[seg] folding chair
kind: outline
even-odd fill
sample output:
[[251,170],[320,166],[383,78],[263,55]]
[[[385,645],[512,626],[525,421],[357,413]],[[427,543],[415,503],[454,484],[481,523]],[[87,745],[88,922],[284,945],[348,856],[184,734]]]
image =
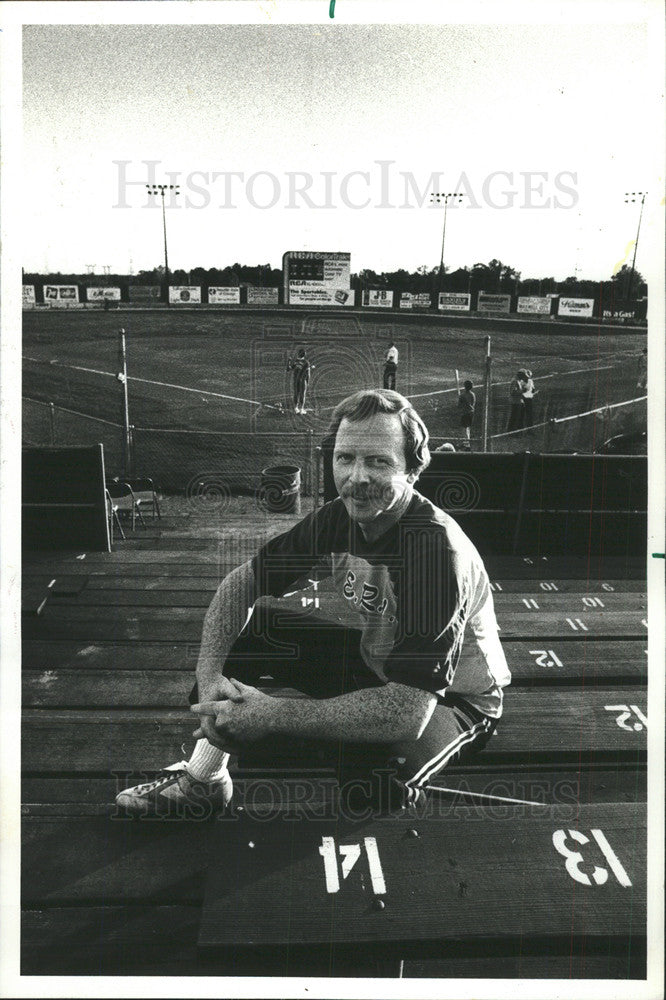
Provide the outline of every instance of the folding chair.
[[107,509],[107,513],[110,529],[111,541],[113,541],[114,533],[114,525],[116,525],[122,539],[125,540],[125,535],[119,519],[118,508],[111,496],[108,488],[105,488],[105,493]]
[[156,513],[158,519],[161,519],[158,497],[154,487],[153,479],[147,477],[138,477],[124,480],[131,488],[133,492],[137,506],[138,512],[143,507],[151,507],[153,520]]
[[106,483],[106,488],[113,503],[114,508],[114,512],[119,523],[119,515],[122,513],[131,515],[131,525],[133,531],[135,527],[135,520],[137,515],[145,530],[146,525],[132,489],[130,485],[126,482],[118,480],[113,480]]

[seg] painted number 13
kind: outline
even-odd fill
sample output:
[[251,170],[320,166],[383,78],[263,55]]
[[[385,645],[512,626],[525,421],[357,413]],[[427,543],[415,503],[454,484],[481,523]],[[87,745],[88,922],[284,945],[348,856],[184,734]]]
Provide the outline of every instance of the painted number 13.
[[[572,829],[566,831],[561,829],[554,832],[552,838],[554,847],[566,860],[566,870],[575,881],[590,887],[593,883],[599,886],[604,885],[608,880],[608,870],[604,867],[594,866],[591,877],[586,872],[582,871],[580,866],[585,863],[585,859],[581,853],[568,847],[566,843],[567,838],[581,845],[590,844],[589,838],[579,831]],[[590,833],[598,845],[613,874],[621,886],[629,888],[632,884],[623,866],[607,840],[602,830],[593,828]]]

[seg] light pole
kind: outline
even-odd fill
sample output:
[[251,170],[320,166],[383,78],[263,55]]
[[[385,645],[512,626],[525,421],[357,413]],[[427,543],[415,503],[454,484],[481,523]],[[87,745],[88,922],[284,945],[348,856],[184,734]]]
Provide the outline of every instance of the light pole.
[[179,185],[168,184],[146,184],[147,192],[152,195],[161,195],[162,204],[164,250],[166,293],[166,304],[169,305],[169,272],[168,261],[167,238],[165,208],[165,193],[168,191],[176,197],[179,193]]
[[629,302],[635,269],[635,264],[641,224],[643,209],[645,198],[648,192],[625,192],[625,203],[635,203],[639,197],[641,206],[639,216],[634,252],[627,290],[627,302]]
[[465,194],[454,192],[433,192],[431,195],[431,203],[441,204],[443,201],[444,207],[441,252],[439,270],[439,278],[440,292],[442,288],[444,269],[444,257],[445,245],[446,227],[448,204],[451,199],[456,204],[460,204]]

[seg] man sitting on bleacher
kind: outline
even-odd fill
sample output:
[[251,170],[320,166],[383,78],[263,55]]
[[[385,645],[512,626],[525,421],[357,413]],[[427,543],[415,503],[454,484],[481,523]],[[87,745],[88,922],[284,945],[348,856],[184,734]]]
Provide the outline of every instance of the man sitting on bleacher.
[[[230,801],[233,786],[227,767],[230,753],[248,746],[276,747],[284,741],[311,747],[337,745],[341,784],[352,771],[374,781],[372,796],[399,808],[419,803],[430,780],[446,766],[485,746],[502,712],[502,689],[511,680],[499,637],[488,576],[477,550],[454,520],[415,491],[414,484],[430,460],[427,428],[406,398],[391,390],[368,390],[353,394],[335,408],[329,432],[334,437],[333,470],[339,497],[309,515],[291,529],[266,543],[253,559],[231,572],[222,582],[206,615],[197,670],[197,743],[190,760],[170,767],[155,781],[121,791],[116,802],[134,815],[201,813],[202,802],[220,808]],[[327,575],[358,617],[360,639],[355,650],[341,649],[333,686],[317,662],[289,664],[289,677],[307,698],[278,697],[223,674],[224,666],[260,595],[278,596],[312,586],[315,575],[318,580]],[[263,671],[279,677],[280,661],[262,663]],[[304,768],[319,761],[305,756]]]

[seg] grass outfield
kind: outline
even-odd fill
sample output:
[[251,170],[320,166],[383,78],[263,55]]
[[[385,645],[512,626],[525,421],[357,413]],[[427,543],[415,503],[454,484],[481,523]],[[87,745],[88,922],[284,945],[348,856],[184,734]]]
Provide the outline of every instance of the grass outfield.
[[[479,327],[451,318],[334,315],[160,310],[135,312],[45,311],[23,313],[23,396],[115,422],[121,421],[122,393],[118,380],[118,330],[123,325],[127,335],[130,417],[137,430],[137,455],[146,428],[180,430],[182,435],[155,434],[144,472],[170,466],[166,480],[180,479],[182,489],[212,456],[218,467],[234,470],[238,463],[255,471],[270,462],[302,459],[308,430],[319,440],[334,404],[354,389],[381,385],[383,358],[391,337],[401,352],[397,387],[415,403],[435,439],[459,439],[454,370],[473,381],[477,395],[476,433],[480,435],[486,334],[491,334],[492,374],[491,434],[505,430],[508,417],[508,383],[518,367],[531,368],[539,393],[535,402],[535,421],[569,415],[635,397],[640,353],[647,343],[646,332],[588,328],[583,335],[559,324],[521,324],[518,330],[500,322]],[[308,398],[309,414],[280,413],[275,406],[291,406],[291,387],[285,361],[300,346],[305,346],[314,365]],[[225,432],[221,437],[187,434],[194,431]]]

